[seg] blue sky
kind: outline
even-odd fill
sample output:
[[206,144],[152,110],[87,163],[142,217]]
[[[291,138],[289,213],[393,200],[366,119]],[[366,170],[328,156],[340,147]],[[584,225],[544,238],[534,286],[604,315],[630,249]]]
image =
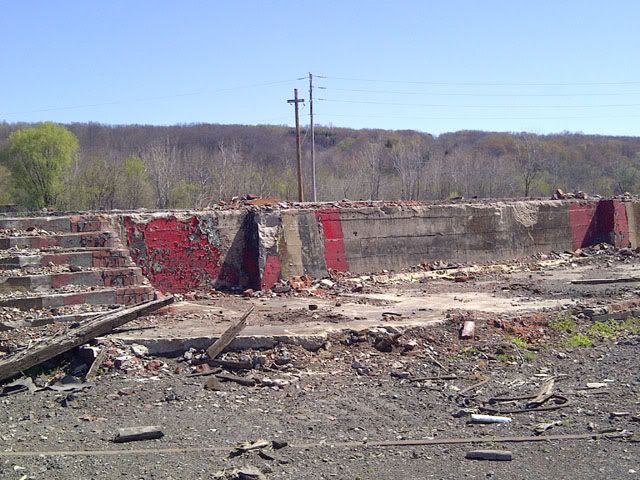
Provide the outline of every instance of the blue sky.
[[[64,1],[0,0],[0,121],[36,121],[167,124],[200,122],[253,124],[260,123],[293,124],[293,108],[285,102],[297,86],[303,99],[308,97],[306,80],[296,80],[310,72],[327,77],[317,79],[316,123],[358,128],[414,129],[433,133],[469,129],[547,133],[565,131],[621,135],[640,135],[640,36],[638,32],[640,1],[431,1],[422,0],[369,1],[341,0],[258,1],[68,0]],[[309,122],[305,106],[303,123]]]

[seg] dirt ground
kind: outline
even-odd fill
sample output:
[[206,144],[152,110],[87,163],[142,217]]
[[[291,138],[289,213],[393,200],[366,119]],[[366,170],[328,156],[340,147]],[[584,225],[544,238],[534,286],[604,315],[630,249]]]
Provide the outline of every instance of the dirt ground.
[[[343,317],[331,316],[355,295],[367,306],[375,296],[394,291],[413,299],[431,295],[488,293],[513,302],[559,300],[556,306],[524,311],[459,308],[464,302],[451,301],[438,310],[441,322],[396,331],[392,328],[345,329],[331,332],[323,347],[314,352],[284,344],[270,350],[231,352],[221,358],[233,363],[228,373],[253,381],[256,386],[244,386],[232,381],[212,381],[213,375],[189,376],[196,372],[211,372],[201,352],[192,350],[177,358],[156,358],[132,354],[128,345],[101,340],[111,351],[92,387],[76,392],[41,391],[0,397],[5,420],[0,424],[0,479],[208,479],[215,478],[320,479],[477,478],[517,479],[636,478],[640,473],[640,371],[637,364],[640,347],[640,321],[633,317],[595,322],[582,314],[586,305],[592,308],[637,298],[637,283],[574,285],[569,279],[629,276],[637,269],[638,257],[616,254],[574,261],[570,259],[557,268],[519,268],[507,273],[478,273],[463,283],[442,279],[393,283],[337,280],[333,290],[316,295],[290,292],[274,297],[208,296],[191,302],[240,311],[252,302],[266,310],[256,320],[257,326],[269,321],[292,324],[308,321],[342,322]],[[111,442],[120,427],[159,425],[165,435],[160,439],[126,443]],[[35,373],[38,384],[77,370],[79,354],[73,353]],[[512,462],[465,460],[466,452],[477,449],[510,450]],[[470,424],[470,413],[490,413],[509,410],[510,424]],[[234,455],[239,444],[261,440],[287,442],[282,449],[263,448]],[[549,410],[533,411],[526,403],[553,379],[553,397],[539,405]],[[476,326],[475,338],[459,339],[461,323],[472,318]],[[379,442],[400,442],[438,440],[441,444],[380,446]],[[391,311],[398,303],[372,302],[375,307]],[[528,442],[502,442],[497,437],[525,437]],[[535,440],[578,434],[592,438]],[[4,332],[4,344],[18,345],[15,338]],[[494,400],[506,397],[530,397],[507,401]],[[140,326],[162,320],[141,320]],[[308,303],[318,304],[318,310],[309,310]]]

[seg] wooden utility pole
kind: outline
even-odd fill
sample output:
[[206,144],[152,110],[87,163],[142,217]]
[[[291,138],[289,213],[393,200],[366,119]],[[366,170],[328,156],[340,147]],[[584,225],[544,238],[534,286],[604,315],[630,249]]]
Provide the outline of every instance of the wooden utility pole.
[[294,88],[294,99],[287,100],[288,103],[293,103],[295,107],[295,118],[296,136],[297,158],[298,180],[298,202],[304,202],[303,181],[301,150],[300,130],[299,117],[299,103],[304,102],[304,99],[298,99],[298,90]]
[[309,84],[310,118],[311,147],[312,180],[312,186],[313,202],[317,202],[316,170],[315,151],[315,139],[314,128],[313,105],[313,74],[309,72]]

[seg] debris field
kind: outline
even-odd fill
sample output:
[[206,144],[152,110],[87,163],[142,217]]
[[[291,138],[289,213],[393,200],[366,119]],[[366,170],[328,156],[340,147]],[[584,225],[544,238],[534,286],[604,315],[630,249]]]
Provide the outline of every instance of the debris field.
[[[0,254],[0,399],[6,420],[0,424],[0,478],[281,479],[314,478],[633,478],[640,470],[640,375],[637,358],[640,345],[640,252],[602,242],[570,251],[547,252],[499,262],[430,262],[399,270],[356,274],[331,270],[321,278],[304,275],[278,279],[271,287],[236,290],[201,288],[170,295],[156,291],[135,265],[116,233],[97,220],[89,226],[87,241],[67,240],[78,232],[37,231],[38,238],[56,237],[58,245],[9,246]],[[62,255],[83,255],[83,266],[71,268]],[[33,231],[5,231],[5,238],[28,238]],[[49,298],[75,294],[74,301],[51,302]]]

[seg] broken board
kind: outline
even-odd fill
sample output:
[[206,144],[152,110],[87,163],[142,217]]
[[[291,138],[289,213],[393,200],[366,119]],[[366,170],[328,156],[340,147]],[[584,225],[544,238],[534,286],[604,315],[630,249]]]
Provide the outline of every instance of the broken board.
[[161,299],[143,303],[130,307],[99,315],[75,328],[71,328],[60,334],[49,337],[30,348],[15,353],[0,360],[0,381],[8,379],[21,372],[55,357],[73,348],[84,344],[97,337],[108,334],[114,329],[143,315],[152,312],[173,302],[173,296]]

